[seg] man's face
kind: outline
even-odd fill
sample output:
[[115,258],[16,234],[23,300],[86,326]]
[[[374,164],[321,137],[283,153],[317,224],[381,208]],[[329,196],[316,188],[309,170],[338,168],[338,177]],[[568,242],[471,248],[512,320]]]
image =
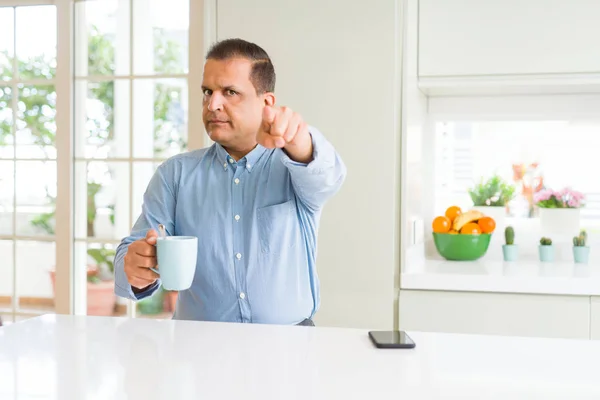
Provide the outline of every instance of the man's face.
[[208,59],[205,65],[203,77],[203,120],[207,133],[212,140],[226,147],[239,149],[253,147],[256,143],[256,135],[261,125],[263,108],[267,104],[272,105],[274,98],[272,93],[257,94],[250,78],[252,64],[249,60],[241,58],[235,58],[226,60],[218,60]]

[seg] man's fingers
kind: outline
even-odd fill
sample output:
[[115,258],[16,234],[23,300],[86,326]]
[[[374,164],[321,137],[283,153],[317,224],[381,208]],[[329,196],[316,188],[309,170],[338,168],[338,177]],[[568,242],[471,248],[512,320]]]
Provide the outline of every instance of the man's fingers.
[[156,267],[157,263],[156,257],[147,257],[141,256],[143,257],[139,257],[134,261],[133,266],[149,269],[147,268],[152,268]]
[[276,109],[273,107],[269,106],[265,106],[263,109],[263,122],[269,125],[271,125],[274,121],[276,113]]
[[132,271],[132,277],[134,278],[147,280],[152,282],[159,278],[159,275],[155,272],[151,270],[147,267],[139,266]]
[[280,109],[266,105],[263,110],[263,119],[261,129],[257,136],[257,142],[267,148],[282,148],[286,145],[286,141],[284,137],[288,129],[288,125],[290,120],[294,115],[291,109],[284,107]]
[[156,247],[152,245],[148,244],[144,241],[137,246],[135,246],[134,250],[137,255],[144,257],[155,257],[156,255]]
[[147,243],[152,245],[156,244],[156,241],[158,237],[158,234],[156,230],[152,229],[150,229],[147,233],[145,240]]
[[279,136],[283,137],[284,136],[293,116],[293,112],[290,108],[284,107],[279,110],[279,111],[276,115],[274,121],[271,125],[271,129],[269,131],[270,134],[274,136]]
[[263,146],[263,147],[271,149],[284,146],[285,142],[282,137],[275,137],[263,131],[262,131],[258,133],[257,138],[257,142]]
[[297,115],[292,116],[292,117],[288,123],[287,128],[283,136],[284,139],[286,143],[292,141],[294,137],[295,137],[297,133],[301,123],[301,119],[299,115],[295,114]]

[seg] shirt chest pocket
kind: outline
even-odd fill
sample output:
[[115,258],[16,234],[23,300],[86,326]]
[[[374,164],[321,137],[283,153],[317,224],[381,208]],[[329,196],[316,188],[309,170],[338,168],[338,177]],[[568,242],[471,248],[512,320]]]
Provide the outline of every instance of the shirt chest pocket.
[[261,252],[273,255],[279,255],[289,249],[296,246],[298,241],[299,236],[295,200],[291,200],[283,203],[268,206],[257,209],[258,229]]

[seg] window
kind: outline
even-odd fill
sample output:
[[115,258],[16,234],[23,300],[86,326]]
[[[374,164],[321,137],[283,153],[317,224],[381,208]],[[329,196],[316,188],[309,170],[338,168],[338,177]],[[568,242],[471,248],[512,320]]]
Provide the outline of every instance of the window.
[[[53,5],[32,5],[32,0],[15,0],[13,5],[0,8],[0,315],[5,323],[43,313],[54,312],[96,315],[118,315],[168,317],[172,314],[172,294],[162,292],[137,304],[114,297],[113,269],[114,251],[141,211],[142,197],[148,182],[158,165],[171,156],[206,144],[201,119],[194,115],[189,118],[188,110],[201,108],[202,97],[189,92],[190,88],[200,87],[201,65],[209,38],[202,26],[190,29],[189,20],[204,21],[204,8],[188,0],[71,0],[39,1]],[[196,45],[190,48],[190,36]]]
[[[487,179],[496,174],[516,188],[516,197],[509,203],[508,212],[509,217],[524,218],[534,217],[530,213],[529,202],[523,192],[523,186],[544,186],[557,190],[567,187],[583,192],[587,200],[581,216],[586,226],[600,227],[600,183],[590,178],[586,171],[600,170],[600,158],[596,156],[600,145],[600,122],[579,123],[567,120],[551,121],[509,121],[441,122],[436,125],[435,141],[436,145],[435,212],[440,213],[450,204],[457,204],[464,208],[473,205],[467,190],[482,179]],[[524,180],[517,171],[524,166],[528,172]]]
[[[75,276],[87,279],[87,315],[111,315],[117,301],[116,314],[125,314],[127,302],[113,297],[111,303],[100,292],[112,292],[114,288],[112,269],[116,247],[122,238],[127,235],[141,210],[142,196],[151,177],[158,165],[167,158],[187,149],[188,85],[188,68],[189,4],[187,0],[164,2],[154,0],[150,6],[143,1],[131,0],[89,1],[75,4],[75,106],[74,110],[75,186]],[[163,291],[136,304],[136,308],[140,315],[167,316],[171,314],[170,303],[166,299],[175,295]],[[83,279],[79,279],[76,284],[83,285]]]
[[[439,120],[432,124],[433,145],[424,151],[434,152],[430,186],[432,210],[424,210],[423,215],[430,213],[425,219],[430,224],[433,217],[443,214],[449,206],[456,205],[465,210],[473,208],[474,204],[468,190],[478,183],[498,175],[505,183],[514,187],[514,198],[502,209],[488,211],[501,214],[501,221],[494,235],[488,251],[481,261],[502,261],[501,246],[504,240],[503,228],[509,224],[515,228],[519,241],[520,261],[537,261],[537,244],[544,233],[542,229],[539,208],[534,204],[533,193],[546,188],[558,191],[566,187],[584,193],[586,205],[580,209],[580,227],[588,231],[590,243],[597,241],[600,228],[600,182],[591,178],[590,172],[600,168],[600,157],[596,156],[600,145],[600,122],[592,118],[582,119],[567,118],[547,119],[522,118],[514,119],[451,119]],[[555,233],[552,238],[558,249],[557,262],[571,262],[572,234]],[[425,247],[425,259],[441,259],[432,244]]]
[[57,58],[57,44],[56,7],[51,5],[0,8],[0,261],[0,314],[4,320],[15,320],[54,311],[53,278],[55,263],[56,241],[54,233],[54,222],[47,216],[54,215],[57,186],[56,143],[57,128],[55,119],[56,105],[55,79]]

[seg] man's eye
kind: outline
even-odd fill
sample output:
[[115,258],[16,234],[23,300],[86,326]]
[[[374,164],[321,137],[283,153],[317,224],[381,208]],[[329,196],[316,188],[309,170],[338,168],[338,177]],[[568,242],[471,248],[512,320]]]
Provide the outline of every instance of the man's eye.
[[237,94],[238,93],[233,90],[230,89],[226,91],[226,94],[229,96],[233,96]]
[[203,93],[206,96],[210,96],[212,93],[213,92],[209,89],[205,89],[204,88]]

